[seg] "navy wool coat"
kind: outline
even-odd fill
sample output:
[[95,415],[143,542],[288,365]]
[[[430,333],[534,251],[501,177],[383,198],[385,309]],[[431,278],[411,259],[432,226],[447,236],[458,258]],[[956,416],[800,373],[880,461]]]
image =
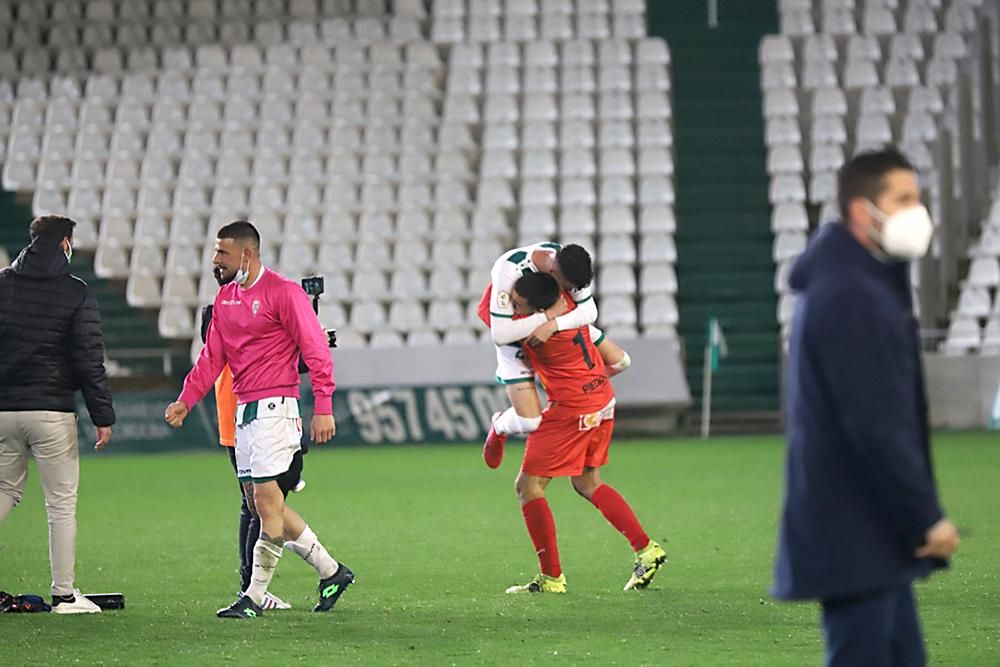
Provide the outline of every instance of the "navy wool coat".
[[907,263],[880,260],[863,247],[840,222],[823,225],[793,268],[789,283],[797,296],[786,370],[787,451],[785,492],[780,522],[773,595],[780,599],[841,599],[910,583],[945,562],[914,557],[928,529],[943,516],[936,491],[929,447],[928,421],[917,324],[914,317]]

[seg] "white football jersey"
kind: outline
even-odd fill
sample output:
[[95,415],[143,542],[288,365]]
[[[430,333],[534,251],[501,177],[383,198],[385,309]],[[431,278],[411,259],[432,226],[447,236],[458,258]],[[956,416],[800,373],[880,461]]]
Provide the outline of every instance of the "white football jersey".
[[[562,246],[553,242],[544,242],[511,250],[503,254],[495,263],[491,271],[492,287],[490,305],[490,312],[493,317],[513,318],[514,308],[511,296],[514,284],[525,272],[539,272],[538,268],[532,261],[533,253],[540,250],[552,254],[558,252]],[[584,288],[570,291],[570,295],[576,303],[583,303],[592,297],[591,285]]]

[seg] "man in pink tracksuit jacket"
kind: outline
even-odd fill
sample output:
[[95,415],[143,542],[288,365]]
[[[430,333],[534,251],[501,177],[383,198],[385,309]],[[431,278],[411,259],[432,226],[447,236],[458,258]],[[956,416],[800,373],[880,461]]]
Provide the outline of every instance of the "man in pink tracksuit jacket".
[[261,534],[253,549],[253,570],[250,585],[232,606],[218,610],[219,617],[252,618],[264,614],[261,605],[284,546],[297,553],[318,571],[320,599],[314,611],[328,611],[355,578],[351,569],[333,559],[304,520],[287,505],[275,479],[287,471],[301,443],[302,427],[298,404],[299,386],[298,358],[301,354],[309,370],[315,399],[311,435],[314,442],[324,443],[335,435],[335,422],[332,414],[333,366],[326,339],[304,291],[294,282],[262,266],[260,259],[260,235],[251,223],[239,220],[221,228],[216,237],[213,269],[223,286],[217,294],[204,348],[187,378],[178,400],[167,407],[165,418],[170,425],[179,428],[192,408],[205,396],[227,363],[233,371],[234,391],[239,398],[236,415],[236,454],[238,474],[261,519]]

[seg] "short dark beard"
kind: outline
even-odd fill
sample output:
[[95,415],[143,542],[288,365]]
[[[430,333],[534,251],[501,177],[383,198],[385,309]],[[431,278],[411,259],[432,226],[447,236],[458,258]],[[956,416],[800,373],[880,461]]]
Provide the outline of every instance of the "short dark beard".
[[220,287],[229,283],[232,282],[235,277],[235,273],[230,278],[225,278],[222,271],[226,270],[222,267],[215,267],[212,272],[213,276],[216,280]]

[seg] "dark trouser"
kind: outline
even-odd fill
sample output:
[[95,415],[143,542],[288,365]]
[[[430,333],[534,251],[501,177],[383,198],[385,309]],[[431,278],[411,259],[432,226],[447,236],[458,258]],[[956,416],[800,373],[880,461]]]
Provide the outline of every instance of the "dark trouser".
[[827,600],[822,603],[822,622],[827,648],[826,667],[925,667],[926,657],[921,629],[911,584],[845,600]]
[[[238,539],[240,566],[241,592],[246,591],[249,586],[252,571],[253,551],[254,546],[259,538],[261,527],[260,516],[249,508],[242,484],[238,482],[241,500]],[[287,498],[288,493],[297,485],[300,479],[303,465],[302,451],[295,453],[289,470],[276,480],[283,494]],[[237,470],[235,454],[235,447],[226,447],[235,474]]]

